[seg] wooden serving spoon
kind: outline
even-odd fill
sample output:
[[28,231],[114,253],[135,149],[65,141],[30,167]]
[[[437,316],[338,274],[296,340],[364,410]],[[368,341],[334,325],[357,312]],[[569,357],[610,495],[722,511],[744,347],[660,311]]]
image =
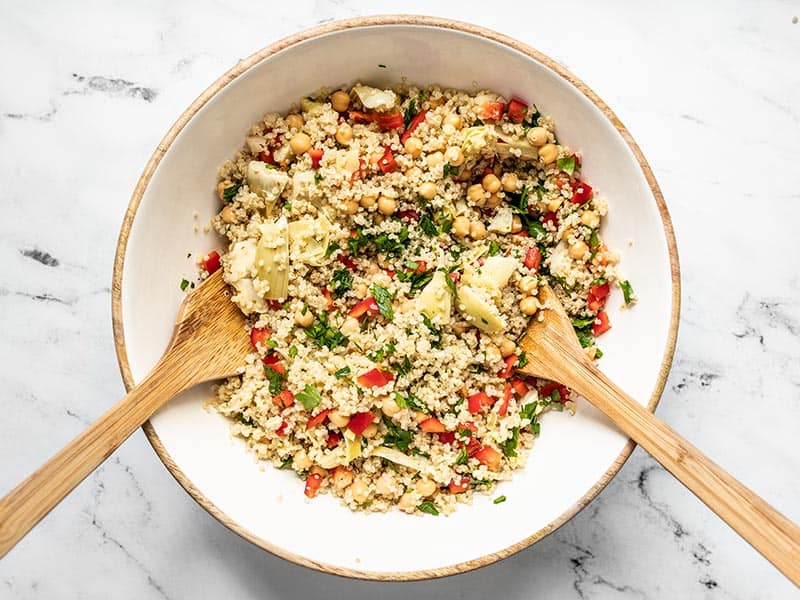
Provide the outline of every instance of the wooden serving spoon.
[[234,375],[252,349],[242,312],[231,300],[220,269],[185,298],[180,308],[172,337],[163,356],[150,373],[118,403],[35,472],[0,500],[0,558],[4,555],[71,491],[98,466],[160,407],[177,394],[195,384]]
[[570,320],[550,286],[539,287],[539,299],[545,307],[533,320],[519,345],[526,353],[529,361],[519,372],[558,382],[572,389],[589,401],[654,458],[794,583],[800,587],[800,528],[727,473],[648,410],[622,391],[594,366],[579,344]]

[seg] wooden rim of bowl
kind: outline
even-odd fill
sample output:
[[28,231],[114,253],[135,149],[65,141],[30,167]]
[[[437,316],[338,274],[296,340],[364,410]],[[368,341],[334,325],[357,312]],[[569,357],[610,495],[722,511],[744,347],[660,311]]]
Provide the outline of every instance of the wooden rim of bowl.
[[[121,291],[124,261],[130,230],[146,188],[163,157],[180,132],[197,112],[216,94],[230,82],[256,64],[284,49],[319,36],[355,28],[394,25],[413,25],[453,30],[484,38],[511,48],[543,64],[577,88],[607,117],[629,146],[639,164],[653,194],[661,217],[669,253],[672,284],[672,300],[669,333],[657,382],[648,404],[649,410],[654,411],[660,399],[672,362],[677,337],[680,306],[680,269],[673,227],[663,196],[648,163],[631,135],[611,109],[584,83],[555,61],[536,50],[516,40],[483,27],[434,17],[410,15],[382,15],[339,20],[294,34],[270,45],[238,63],[206,89],[175,122],[154,151],[136,185],[122,223],[114,263],[112,286],[112,317],[115,348],[124,384],[129,391],[134,385],[126,351],[122,317]],[[611,466],[591,489],[570,508],[549,524],[525,539],[502,550],[468,561],[433,569],[402,572],[378,572],[338,567],[309,559],[276,546],[246,530],[215,506],[187,477],[169,455],[149,420],[143,427],[148,439],[159,457],[179,484],[207,511],[229,529],[257,546],[291,562],[323,572],[345,577],[381,581],[406,581],[430,579],[462,573],[491,564],[527,548],[557,529],[589,504],[617,473],[633,451],[635,444],[630,439]]]

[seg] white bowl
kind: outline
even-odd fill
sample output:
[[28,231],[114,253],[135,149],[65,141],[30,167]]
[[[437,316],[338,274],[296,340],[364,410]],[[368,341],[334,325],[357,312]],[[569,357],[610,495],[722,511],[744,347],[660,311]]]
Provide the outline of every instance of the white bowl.
[[[673,231],[663,199],[646,161],[621,123],[594,93],[551,59],[516,41],[475,26],[422,17],[371,17],[332,23],[282,40],[239,63],[204,92],[177,121],[152,156],[135,190],[120,235],[113,282],[114,331],[121,370],[128,389],[144,377],[164,351],[182,294],[178,283],[195,275],[194,256],[222,243],[219,239],[193,232],[194,223],[206,223],[219,208],[214,191],[217,167],[238,149],[249,126],[266,111],[284,111],[308,92],[361,80],[380,85],[404,80],[423,85],[434,83],[471,90],[489,88],[507,96],[519,96],[555,118],[560,140],[584,154],[584,178],[609,200],[610,212],[603,233],[611,247],[620,251],[622,271],[633,283],[640,299],[634,309],[624,310],[617,290],[608,304],[613,329],[602,338],[602,369],[625,390],[653,409],[658,401],[671,362],[677,331],[679,304],[679,271]],[[346,576],[391,580],[428,578],[461,572],[496,561],[537,541],[574,516],[610,481],[630,454],[633,444],[592,407],[582,402],[577,415],[547,414],[527,467],[497,491],[508,499],[497,506],[484,496],[448,517],[352,513],[329,495],[306,501],[300,480],[291,473],[257,465],[241,443],[230,438],[227,420],[202,408],[211,386],[200,386],[180,396],[158,412],[144,428],[153,447],[177,480],[199,503],[229,528],[261,547],[298,564]]]

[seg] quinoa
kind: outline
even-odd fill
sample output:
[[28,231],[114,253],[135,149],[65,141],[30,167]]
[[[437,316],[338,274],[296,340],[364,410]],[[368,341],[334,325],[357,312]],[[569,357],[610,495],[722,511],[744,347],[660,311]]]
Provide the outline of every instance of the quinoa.
[[404,84],[385,91],[360,84],[349,90],[323,91],[305,99],[287,116],[269,113],[251,127],[241,150],[220,168],[217,192],[224,206],[211,224],[230,243],[220,262],[236,303],[247,316],[254,348],[239,373],[218,386],[212,408],[231,419],[232,434],[241,437],[257,459],[294,471],[305,481],[305,494],[332,493],[353,510],[385,511],[395,507],[410,513],[447,514],[478,492],[488,493],[524,464],[546,410],[572,409],[569,390],[552,382],[523,377],[513,371],[527,359],[517,346],[532,315],[539,309],[538,286],[551,284],[573,320],[577,333],[590,358],[600,358],[594,339],[609,327],[603,308],[611,284],[617,283],[617,255],[603,244],[599,228],[608,205],[581,177],[581,156],[558,142],[554,122],[531,105],[487,91],[474,94],[433,86],[423,89]]

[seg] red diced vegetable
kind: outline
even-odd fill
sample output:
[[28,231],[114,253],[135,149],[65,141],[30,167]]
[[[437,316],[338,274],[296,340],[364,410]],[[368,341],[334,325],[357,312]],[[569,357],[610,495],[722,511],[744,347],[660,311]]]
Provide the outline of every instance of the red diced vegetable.
[[322,291],[323,296],[326,298],[327,304],[327,309],[330,311],[333,307],[334,303],[331,290],[327,289],[328,288],[323,288]]
[[458,282],[460,278],[460,273],[456,271],[455,271],[448,274],[454,283],[458,283]]
[[411,221],[416,222],[420,219],[419,215],[416,210],[410,209],[405,210],[401,210],[396,213],[399,218],[406,221]]
[[317,426],[322,424],[327,419],[328,415],[331,411],[331,409],[325,409],[320,412],[311,418],[308,422],[306,426],[306,430],[309,430]]
[[295,400],[294,395],[290,390],[286,389],[277,394],[273,399],[273,402],[277,405],[284,408],[288,408],[289,406],[293,405]]
[[385,114],[379,113],[375,118],[375,119],[381,129],[387,130],[403,128],[404,122],[403,115],[399,112]]
[[397,168],[397,164],[390,147],[387,145],[384,149],[384,155],[379,159],[377,164],[379,169],[382,173],[386,174],[394,172]]
[[277,166],[277,162],[274,159],[272,151],[260,151],[257,158],[261,161],[274,166]]
[[374,115],[358,111],[349,111],[348,115],[351,121],[358,124],[364,124],[375,121]]
[[332,448],[336,447],[340,442],[340,435],[336,432],[330,431],[327,438],[326,443],[327,447]]
[[316,473],[310,473],[307,478],[305,485],[304,494],[309,498],[314,498],[316,495],[322,483],[322,478],[320,474]]
[[506,383],[504,390],[503,398],[499,406],[498,411],[498,416],[506,416],[509,406],[511,398],[514,392],[514,389],[511,383]]
[[512,354],[504,359],[505,365],[503,369],[498,373],[498,377],[505,379],[510,377],[517,362],[519,356]]
[[340,254],[337,256],[337,260],[349,269],[352,270],[356,270],[357,268],[356,264],[350,256],[344,254]]
[[540,398],[550,398],[554,391],[558,390],[561,403],[568,401],[570,395],[570,390],[561,384],[554,382],[549,382],[539,389],[538,393]]
[[559,224],[559,221],[556,213],[551,211],[546,213],[541,219],[542,224],[550,223],[555,228],[557,228]]
[[215,250],[210,251],[202,261],[202,267],[209,275],[217,271],[220,267],[220,254]]
[[457,479],[452,479],[448,486],[450,494],[456,494],[463,493],[469,490],[470,482],[470,477],[463,476]]
[[481,108],[479,115],[481,119],[497,121],[501,120],[505,109],[505,104],[500,102],[484,102]]
[[323,149],[311,149],[307,152],[312,161],[312,168],[316,169],[320,167],[320,162],[322,158],[324,153]]
[[585,203],[593,197],[593,191],[590,185],[581,181],[577,181],[573,186],[573,195],[571,199],[572,202],[580,205]]
[[601,285],[594,285],[590,287],[590,294],[599,299],[605,299],[610,292],[610,286],[608,282],[606,282]]
[[276,300],[272,299],[274,300],[268,300],[267,302],[271,310],[278,310],[282,308],[286,301]]
[[480,463],[487,466],[490,470],[495,471],[499,469],[502,459],[502,454],[490,446],[483,446],[474,456]]
[[282,375],[286,375],[286,369],[285,365],[281,362],[283,358],[280,354],[275,352],[272,352],[266,356],[262,359],[262,363],[273,371]]
[[494,401],[486,393],[481,391],[470,395],[467,399],[469,413],[476,414],[482,412],[485,407],[492,405]]
[[513,378],[509,383],[513,389],[515,393],[521,397],[525,395],[529,390],[527,384],[521,380],[517,378]]
[[528,107],[524,101],[513,97],[508,104],[508,116],[511,121],[518,124],[522,123],[527,113]]
[[475,456],[483,447],[479,441],[475,438],[471,438],[467,444],[466,448],[468,456],[471,458]]
[[281,437],[286,435],[288,427],[288,423],[285,421],[283,421],[280,426],[276,431],[276,434]]
[[401,144],[405,144],[405,141],[410,137],[413,132],[425,119],[428,110],[422,110],[411,120],[408,127],[402,135],[401,134],[400,140]]
[[595,336],[599,336],[603,334],[608,331],[611,327],[607,313],[605,311],[601,311],[597,314],[595,322],[592,329]]
[[375,368],[362,374],[357,377],[357,382],[364,387],[381,387],[389,383],[394,379],[394,375],[390,372],[385,372]]
[[423,273],[428,270],[427,269],[427,262],[421,260],[416,262],[418,266],[414,271],[414,273],[419,274]]
[[444,444],[454,444],[456,440],[455,436],[455,432],[450,432],[444,431],[446,432],[439,432],[438,437],[439,441]]
[[373,414],[369,412],[360,412],[362,413],[357,413],[351,417],[347,426],[354,434],[359,435],[373,422],[374,418]]
[[348,315],[357,319],[359,319],[365,315],[373,315],[381,313],[378,306],[374,298],[370,296],[360,301],[349,310]]
[[256,349],[260,345],[265,346],[266,342],[270,339],[271,333],[269,329],[265,328],[253,328],[250,332],[250,339],[252,344]]
[[436,417],[431,417],[420,422],[419,425],[422,431],[430,433],[441,433],[445,432],[445,427]]
[[538,247],[535,246],[527,250],[526,255],[523,262],[526,267],[536,272],[539,268],[541,264],[542,257],[541,252]]
[[477,427],[474,422],[470,421],[471,422],[466,422],[459,425],[458,430],[459,434],[463,436],[468,434],[470,436],[477,434]]

